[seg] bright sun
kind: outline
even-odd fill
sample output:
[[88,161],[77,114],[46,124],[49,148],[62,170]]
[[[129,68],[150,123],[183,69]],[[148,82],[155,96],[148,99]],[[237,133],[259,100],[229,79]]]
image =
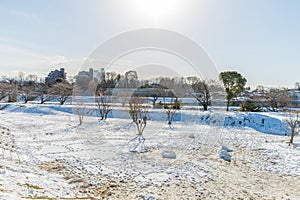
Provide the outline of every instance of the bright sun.
[[130,1],[132,3],[132,7],[136,10],[134,11],[137,12],[142,16],[154,19],[155,20],[159,20],[176,14],[180,7],[180,0],[134,0]]

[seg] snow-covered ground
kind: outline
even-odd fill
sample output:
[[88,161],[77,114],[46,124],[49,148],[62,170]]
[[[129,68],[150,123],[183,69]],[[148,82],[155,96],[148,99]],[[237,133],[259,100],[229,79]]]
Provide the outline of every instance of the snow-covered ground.
[[[77,116],[72,113],[72,105],[59,106],[50,104],[46,105],[30,104],[1,104],[4,109],[0,110],[0,126],[9,127],[16,145],[16,152],[5,151],[5,158],[0,160],[0,199],[48,199],[66,198],[77,199],[81,198],[94,199],[300,199],[300,139],[298,135],[293,145],[289,146],[286,142],[289,138],[287,129],[284,120],[286,116],[282,113],[272,114],[268,113],[210,112],[200,112],[196,110],[182,110],[176,119],[171,128],[165,123],[165,114],[159,110],[149,110],[149,120],[144,132],[146,146],[148,151],[140,154],[129,151],[132,145],[127,143],[135,137],[136,131],[135,125],[131,121],[126,111],[121,109],[115,110],[105,122],[99,122],[96,116],[85,116],[83,125],[79,126]],[[218,158],[221,146],[225,146],[230,149],[231,163]],[[162,158],[163,151],[175,151],[176,159]],[[19,156],[22,163],[17,162]]]

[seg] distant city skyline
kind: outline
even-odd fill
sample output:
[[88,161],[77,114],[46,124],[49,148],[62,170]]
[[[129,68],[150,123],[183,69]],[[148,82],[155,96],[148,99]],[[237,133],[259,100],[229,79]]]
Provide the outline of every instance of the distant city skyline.
[[[285,1],[281,0],[247,0],[243,1],[235,0],[159,0],[100,0],[55,0],[47,1],[29,0],[25,1],[11,0],[0,0],[0,75],[17,76],[20,71],[26,74],[36,74],[41,77],[45,77],[50,71],[64,67],[68,75],[74,75],[81,71],[83,63],[97,46],[116,35],[131,30],[148,27],[168,29],[185,35],[203,47],[214,62],[218,71],[236,70],[248,79],[248,85],[253,88],[258,85],[288,87],[293,87],[295,83],[300,81],[300,37],[300,27],[298,23],[300,2],[296,0]],[[142,54],[138,54],[134,56],[128,56],[116,64],[125,67],[118,73],[138,67],[137,62]],[[178,61],[169,70],[181,74],[180,69],[186,67]],[[107,67],[99,63],[99,66],[90,66],[96,69]],[[143,73],[146,67],[150,66],[145,63]]]

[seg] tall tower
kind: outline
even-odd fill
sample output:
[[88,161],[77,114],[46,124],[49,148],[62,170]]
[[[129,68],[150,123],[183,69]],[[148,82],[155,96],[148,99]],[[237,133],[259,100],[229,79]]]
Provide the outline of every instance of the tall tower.
[[105,70],[106,69],[102,68],[100,70],[100,77],[99,81],[101,82],[105,80]]

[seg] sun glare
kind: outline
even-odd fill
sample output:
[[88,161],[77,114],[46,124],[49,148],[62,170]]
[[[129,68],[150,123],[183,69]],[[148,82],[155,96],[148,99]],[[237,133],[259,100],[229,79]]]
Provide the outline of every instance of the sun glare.
[[150,18],[154,20],[160,20],[164,18],[169,17],[176,14],[176,13],[180,7],[180,1],[178,0],[132,0],[131,2],[135,12],[138,12],[140,16],[142,16]]

